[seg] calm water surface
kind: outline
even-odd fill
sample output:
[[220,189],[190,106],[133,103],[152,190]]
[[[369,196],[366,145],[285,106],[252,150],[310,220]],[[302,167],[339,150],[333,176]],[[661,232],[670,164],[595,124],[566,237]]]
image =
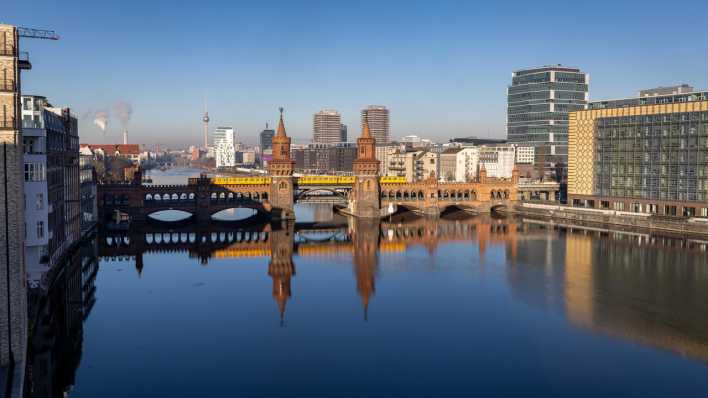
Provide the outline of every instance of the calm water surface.
[[[72,397],[380,396],[617,396],[708,397],[708,249],[705,242],[581,229],[560,229],[522,220],[455,216],[434,221],[403,215],[378,224],[334,216],[326,207],[298,208],[298,221],[290,224],[239,227],[218,222],[204,227],[154,225],[125,234],[100,235],[83,253],[84,274],[91,273],[87,257],[99,256],[96,279],[89,278],[75,300],[57,298],[49,313],[54,314],[49,329],[57,336],[45,350],[34,349],[36,391],[69,389]],[[73,320],[67,315],[74,302],[80,302],[83,315]],[[52,380],[52,386],[43,386],[45,378]]]

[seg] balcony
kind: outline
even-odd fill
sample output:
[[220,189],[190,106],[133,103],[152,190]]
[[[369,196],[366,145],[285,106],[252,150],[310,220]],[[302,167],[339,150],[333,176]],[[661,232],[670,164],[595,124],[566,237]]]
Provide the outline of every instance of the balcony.
[[0,92],[15,92],[16,90],[16,85],[14,80],[8,79],[0,79]]

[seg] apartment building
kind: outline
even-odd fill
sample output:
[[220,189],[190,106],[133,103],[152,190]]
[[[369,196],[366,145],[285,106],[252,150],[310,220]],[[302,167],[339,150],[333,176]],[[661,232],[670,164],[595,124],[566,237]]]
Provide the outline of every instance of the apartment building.
[[44,273],[53,267],[81,236],[81,200],[78,126],[77,119],[68,108],[53,107],[44,96],[22,96],[22,124],[24,156],[25,218],[26,231],[25,254],[30,284],[39,284]]

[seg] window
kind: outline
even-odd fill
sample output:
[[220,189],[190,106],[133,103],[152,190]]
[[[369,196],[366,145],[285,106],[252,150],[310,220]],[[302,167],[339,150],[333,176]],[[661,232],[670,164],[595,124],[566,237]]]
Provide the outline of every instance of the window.
[[42,210],[44,207],[44,200],[43,193],[39,193],[37,194],[36,195],[36,210]]
[[45,172],[45,167],[44,163],[24,163],[24,175],[25,181],[44,181],[46,177]]
[[40,239],[44,237],[44,222],[42,221],[38,221],[37,224],[36,228],[37,238],[41,238]]

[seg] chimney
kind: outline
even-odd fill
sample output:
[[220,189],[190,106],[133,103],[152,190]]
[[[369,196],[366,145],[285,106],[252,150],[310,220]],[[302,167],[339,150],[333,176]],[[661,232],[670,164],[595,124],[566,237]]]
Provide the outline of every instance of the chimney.
[[124,129],[123,134],[123,144],[126,145],[128,144],[128,133],[127,129]]

